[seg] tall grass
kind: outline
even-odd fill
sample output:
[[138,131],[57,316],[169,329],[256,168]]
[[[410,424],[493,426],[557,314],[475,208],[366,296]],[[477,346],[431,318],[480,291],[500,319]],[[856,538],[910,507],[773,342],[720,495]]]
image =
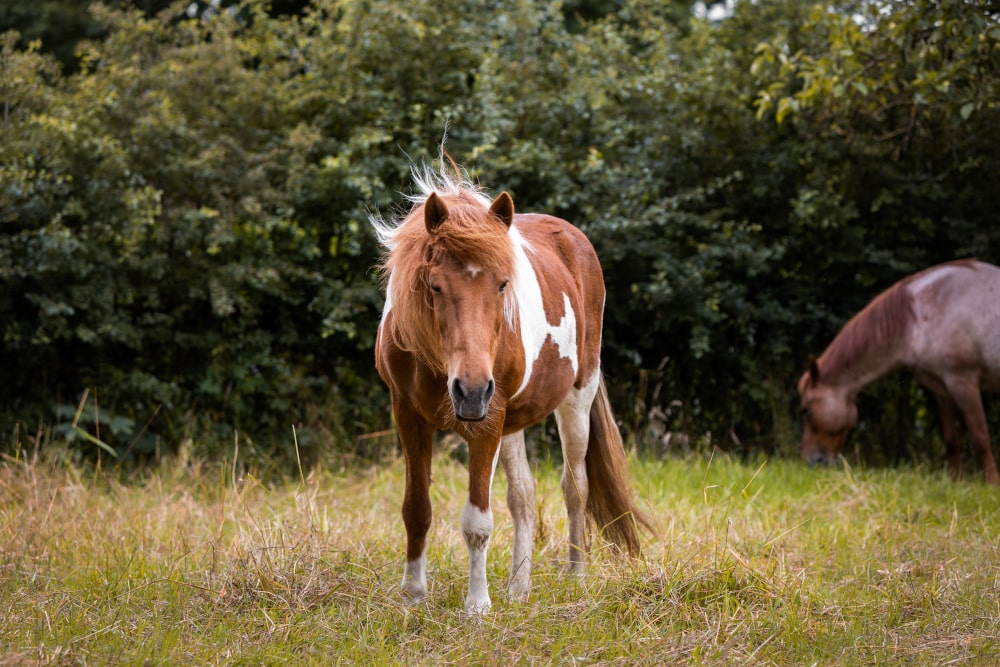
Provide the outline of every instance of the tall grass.
[[508,601],[503,594],[512,536],[501,474],[495,487],[496,530],[489,560],[494,610],[479,620],[462,613],[467,556],[458,525],[466,487],[465,468],[444,456],[436,459],[432,496],[435,512],[429,552],[431,594],[426,604],[408,608],[398,594],[404,535],[398,512],[403,484],[402,460],[381,467],[337,472],[314,471],[294,484],[266,485],[225,465],[164,465],[125,482],[100,471],[6,459],[0,470],[0,664],[628,664],[844,664],[997,664],[1000,657],[1000,492],[975,481],[955,483],[920,468],[887,471],[811,470],[791,460],[745,464],[725,458],[631,462],[637,491],[657,525],[658,535],[645,537],[643,561],[622,561],[595,539],[587,576],[568,580],[561,575],[566,529],[556,469],[544,463],[537,469],[539,522],[532,596],[524,605]]

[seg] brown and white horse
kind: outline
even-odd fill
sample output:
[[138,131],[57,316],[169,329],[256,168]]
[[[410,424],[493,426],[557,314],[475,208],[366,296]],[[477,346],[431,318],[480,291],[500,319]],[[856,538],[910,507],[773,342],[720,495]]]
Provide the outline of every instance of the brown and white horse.
[[798,384],[804,421],[803,454],[810,463],[834,461],[858,417],[854,398],[863,387],[897,368],[906,368],[936,396],[940,409],[949,470],[953,479],[961,476],[964,422],[976,450],[988,483],[1000,484],[992,450],[980,391],[1000,392],[1000,268],[980,261],[966,260],[939,265],[907,277],[884,291],[848,322],[818,359],[813,359]]
[[601,267],[589,240],[568,222],[548,215],[517,214],[506,191],[492,201],[455,166],[455,175],[414,169],[419,194],[411,197],[412,208],[401,220],[388,222],[375,215],[371,221],[386,250],[381,267],[386,286],[386,301],[376,344],[376,368],[390,389],[393,413],[407,467],[402,515],[408,537],[402,587],[404,597],[413,602],[426,598],[426,538],[433,514],[430,499],[432,436],[436,429],[456,431],[468,443],[469,496],[460,522],[469,557],[469,588],[464,608],[479,614],[492,606],[486,578],[486,554],[494,523],[490,503],[491,484],[498,459],[507,476],[507,502],[514,521],[513,561],[508,591],[516,600],[528,598],[535,524],[534,483],[526,456],[523,429],[554,412],[564,455],[562,488],[569,519],[569,572],[582,573],[587,514],[605,537],[634,555],[639,551],[638,523],[649,525],[636,508],[627,479],[627,462],[602,381],[600,354],[605,293]]

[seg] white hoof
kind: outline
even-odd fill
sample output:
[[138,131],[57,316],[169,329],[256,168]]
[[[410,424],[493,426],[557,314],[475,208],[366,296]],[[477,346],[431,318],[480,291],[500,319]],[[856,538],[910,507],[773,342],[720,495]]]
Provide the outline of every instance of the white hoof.
[[476,598],[470,595],[465,599],[465,612],[471,615],[481,616],[489,612],[491,608],[491,600],[488,595],[484,598]]
[[427,596],[427,591],[426,586],[415,585],[413,582],[406,582],[401,587],[401,591],[404,603],[410,605],[416,605],[425,601]]
[[521,603],[528,602],[530,591],[530,579],[525,577],[523,578],[516,578],[512,580],[508,588],[508,593],[511,600]]

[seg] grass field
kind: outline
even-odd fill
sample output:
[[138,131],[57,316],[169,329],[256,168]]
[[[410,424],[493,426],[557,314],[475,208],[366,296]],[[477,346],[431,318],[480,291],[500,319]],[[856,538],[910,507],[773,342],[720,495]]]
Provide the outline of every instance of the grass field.
[[458,526],[464,498],[465,470],[445,455],[436,459],[428,603],[407,608],[398,594],[404,534],[398,512],[404,475],[402,460],[369,469],[313,473],[297,483],[264,486],[248,474],[236,481],[226,465],[168,465],[123,482],[111,474],[5,459],[0,468],[0,665],[99,664],[342,664],[678,664],[875,665],[1000,664],[1000,491],[971,480],[957,484],[927,470],[811,470],[797,461],[737,462],[724,458],[632,462],[635,487],[659,528],[659,537],[647,536],[643,561],[625,562],[596,540],[586,577],[567,581],[559,574],[566,549],[564,515],[555,466],[538,465],[539,526],[532,596],[527,604],[509,602],[503,593],[510,564],[511,522],[504,503],[504,475],[497,473],[494,508],[497,527],[489,556],[494,610],[482,619],[463,614],[467,557]]

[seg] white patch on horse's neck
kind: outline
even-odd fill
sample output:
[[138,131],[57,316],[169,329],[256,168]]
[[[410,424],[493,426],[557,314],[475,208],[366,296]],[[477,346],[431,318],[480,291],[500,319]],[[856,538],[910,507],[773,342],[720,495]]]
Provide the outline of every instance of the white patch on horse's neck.
[[579,359],[577,347],[577,320],[568,296],[563,292],[564,314],[558,324],[552,325],[547,321],[541,287],[527,253],[533,249],[512,226],[509,233],[513,242],[515,258],[515,286],[522,345],[525,353],[525,373],[520,386],[510,398],[516,398],[529,384],[535,364],[547,339],[551,338],[559,351],[560,357],[569,359],[575,375],[579,370]]
[[392,297],[393,293],[393,282],[394,276],[390,274],[386,285],[385,296],[385,300],[382,315],[382,321],[384,321],[386,317],[392,309],[393,301]]

